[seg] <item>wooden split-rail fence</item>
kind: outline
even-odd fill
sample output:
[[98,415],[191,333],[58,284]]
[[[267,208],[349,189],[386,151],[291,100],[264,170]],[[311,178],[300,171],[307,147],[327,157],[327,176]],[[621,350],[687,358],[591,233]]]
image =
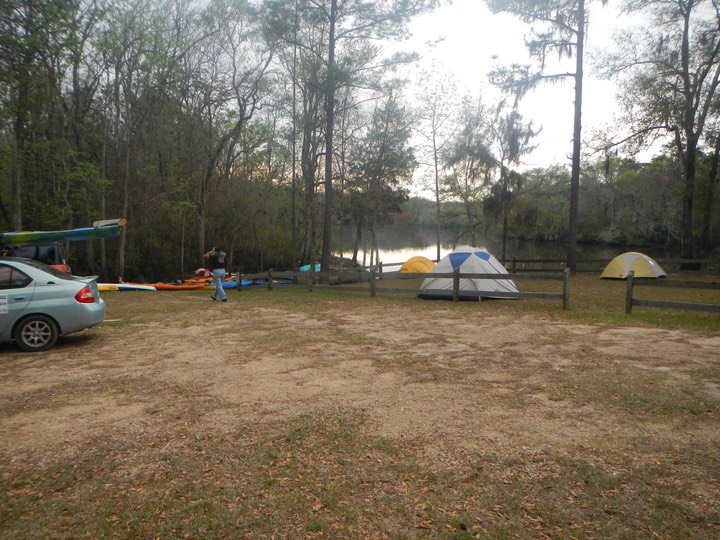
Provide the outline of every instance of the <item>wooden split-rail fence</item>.
[[[420,293],[432,295],[451,296],[454,301],[477,297],[486,298],[550,299],[561,300],[563,309],[569,309],[570,295],[570,270],[566,269],[562,273],[548,274],[512,274],[462,273],[458,268],[453,272],[432,274],[432,278],[449,278],[453,280],[453,290],[437,289],[424,289],[388,286],[387,283],[397,280],[413,280],[429,278],[429,273],[381,272],[375,267],[369,270],[361,269],[352,269],[339,272],[315,272],[311,269],[307,272],[275,272],[271,270],[264,273],[242,276],[242,278],[266,283],[267,288],[271,290],[274,283],[285,281],[306,287],[308,291],[331,288],[338,290],[336,285],[343,285],[341,291],[354,291],[367,293],[372,297],[381,294],[391,293],[416,295]],[[461,291],[460,283],[462,279],[557,281],[563,282],[559,292],[517,292],[495,291]],[[237,276],[238,284],[241,277]]]
[[668,288],[681,288],[704,289],[720,291],[720,282],[712,282],[671,280],[652,278],[634,278],[634,272],[630,272],[627,279],[626,300],[625,312],[631,315],[633,306],[639,306],[690,310],[712,312],[720,312],[720,304],[706,304],[646,299],[641,299],[635,298],[635,288],[639,286],[647,287]]
[[[461,273],[459,269],[451,273],[434,273],[432,277],[444,277],[453,279],[453,290],[423,290],[422,293],[450,296],[456,301],[469,297],[525,298],[561,300],[563,309],[569,309],[570,297],[570,272],[567,268],[558,273],[546,265],[561,262],[555,261],[531,261],[537,266],[523,269],[526,273],[490,274]],[[383,264],[370,268],[351,268],[327,272],[315,272],[281,271],[270,271],[248,275],[235,275],[238,284],[243,279],[265,284],[268,289],[272,289],[274,284],[285,283],[297,287],[305,287],[308,291],[327,289],[364,292],[373,297],[379,294],[395,293],[416,295],[421,292],[418,287],[402,287],[394,286],[398,281],[428,278],[428,273],[408,273],[396,271],[383,271]],[[720,291],[720,283],[712,282],[641,278],[636,278],[632,272],[627,280],[626,301],[626,313],[631,314],[634,306],[639,306],[714,312],[720,312],[720,305],[636,298],[636,287],[690,288]],[[563,283],[557,292],[510,292],[488,291],[463,291],[460,287],[460,279],[473,279],[551,281],[559,281]],[[714,271],[719,267],[718,261],[700,260],[689,262],[698,263],[706,270]],[[515,260],[511,267],[516,269],[532,262]],[[679,266],[689,261],[673,260],[668,262]],[[534,273],[541,269],[536,265],[545,265],[543,269],[548,273]],[[393,263],[385,266],[400,266]]]

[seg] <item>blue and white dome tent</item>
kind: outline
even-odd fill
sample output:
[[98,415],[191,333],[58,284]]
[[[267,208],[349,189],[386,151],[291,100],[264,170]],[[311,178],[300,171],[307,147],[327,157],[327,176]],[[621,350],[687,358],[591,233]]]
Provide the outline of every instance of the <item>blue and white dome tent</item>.
[[[448,274],[459,268],[461,274],[507,274],[505,267],[491,254],[483,248],[461,247],[451,252],[440,260],[427,278],[422,283],[418,297],[425,299],[452,299],[453,285],[453,277],[432,277],[433,273]],[[461,277],[459,285],[463,300],[473,300],[478,301],[482,298],[503,298],[497,296],[493,296],[492,292],[520,292],[514,282],[509,279],[491,279],[465,278]],[[447,293],[437,291],[448,291]]]

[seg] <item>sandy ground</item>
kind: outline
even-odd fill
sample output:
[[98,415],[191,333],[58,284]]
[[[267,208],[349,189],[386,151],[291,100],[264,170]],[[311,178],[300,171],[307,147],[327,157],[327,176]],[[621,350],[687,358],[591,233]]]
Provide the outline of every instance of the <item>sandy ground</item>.
[[[572,324],[530,316],[497,315],[482,306],[423,303],[422,308],[410,313],[406,302],[368,301],[359,312],[339,301],[319,303],[303,314],[283,306],[247,302],[211,303],[205,295],[178,297],[178,302],[193,307],[159,317],[148,311],[151,300],[120,293],[108,299],[108,319],[112,319],[120,303],[137,301],[137,316],[120,324],[110,323],[63,339],[51,352],[28,354],[4,344],[0,346],[0,459],[42,461],[82,451],[82,441],[98,436],[154,438],[192,415],[198,429],[216,432],[230,431],[242,424],[280,421],[303,413],[341,409],[361,409],[368,419],[367,428],[385,437],[423,439],[424,458],[453,465],[461,463],[464,454],[482,447],[528,454],[550,448],[561,455],[598,454],[620,467],[627,458],[625,450],[637,436],[656,441],[659,447],[681,439],[684,444],[715,444],[720,435],[717,421],[699,428],[651,415],[638,421],[613,406],[607,407],[586,395],[594,370],[642,379],[655,375],[692,390],[717,408],[720,337],[673,330]],[[655,459],[650,454],[637,459]]]

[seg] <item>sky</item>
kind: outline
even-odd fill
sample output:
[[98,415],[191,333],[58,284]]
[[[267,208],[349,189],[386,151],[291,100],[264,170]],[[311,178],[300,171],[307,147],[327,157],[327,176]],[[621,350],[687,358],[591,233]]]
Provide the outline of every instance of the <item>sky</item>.
[[[422,55],[421,63],[428,67],[434,62],[444,67],[453,74],[465,93],[477,95],[481,92],[486,95],[496,91],[488,83],[487,74],[495,65],[504,66],[514,63],[532,64],[523,40],[530,30],[530,26],[510,14],[492,14],[483,0],[454,0],[452,5],[443,6],[431,14],[416,18],[410,26],[413,37],[410,42],[413,48]],[[569,77],[563,84],[545,85],[527,95],[518,107],[525,120],[534,120],[535,127],[542,126],[542,133],[535,141],[539,148],[524,159],[523,168],[544,167],[554,164],[569,164],[572,149],[574,81]],[[589,65],[589,58],[593,52],[611,45],[613,32],[619,27],[617,10],[618,0],[610,0],[604,8],[601,2],[589,2],[587,6],[590,16],[587,40],[583,100],[583,138],[593,129],[602,127],[613,115],[615,108],[615,91],[613,83],[594,78]],[[431,49],[424,44],[442,37],[442,42]],[[574,58],[564,71],[574,70]]]

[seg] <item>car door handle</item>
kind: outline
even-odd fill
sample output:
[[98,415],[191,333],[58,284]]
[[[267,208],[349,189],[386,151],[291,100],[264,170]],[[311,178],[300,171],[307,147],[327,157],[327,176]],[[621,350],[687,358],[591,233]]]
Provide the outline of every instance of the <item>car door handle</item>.
[[16,296],[15,298],[14,296],[14,301],[22,301],[26,300],[26,297],[22,296]]

